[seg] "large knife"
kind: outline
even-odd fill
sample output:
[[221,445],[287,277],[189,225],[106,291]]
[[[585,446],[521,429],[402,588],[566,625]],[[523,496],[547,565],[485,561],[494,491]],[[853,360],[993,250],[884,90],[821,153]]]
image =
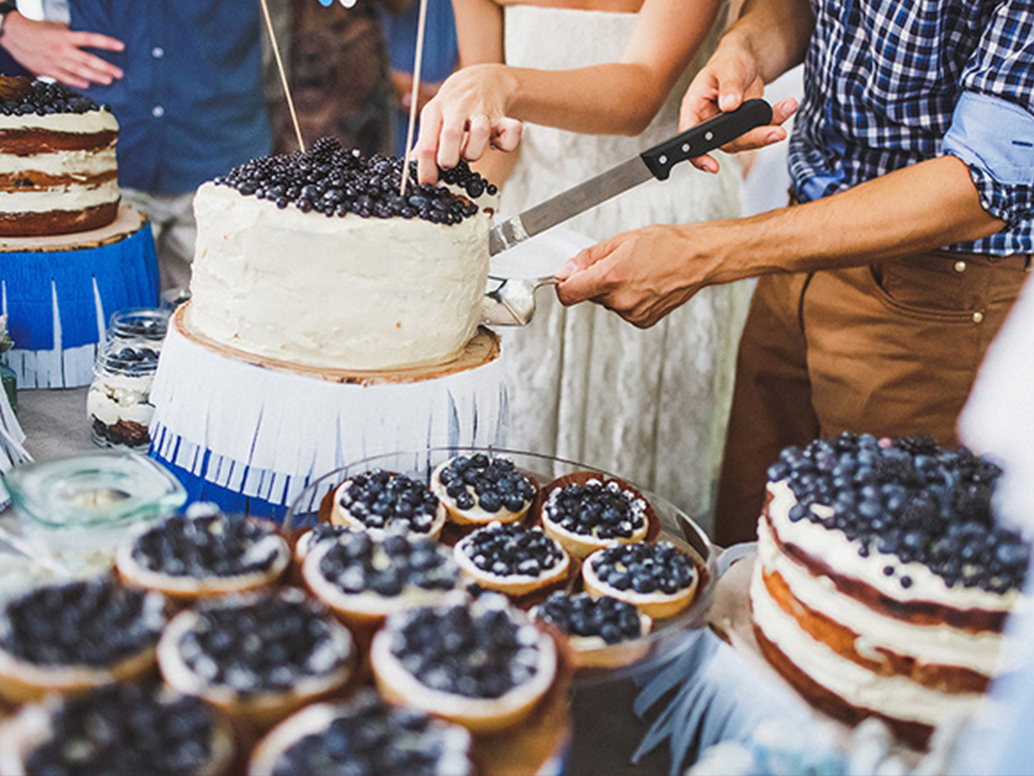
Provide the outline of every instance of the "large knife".
[[738,109],[719,115],[643,152],[638,156],[588,180],[496,225],[489,233],[489,249],[491,256],[499,253],[652,178],[664,181],[669,177],[671,169],[676,163],[706,154],[735,139],[753,128],[771,123],[772,107],[763,99],[746,100]]

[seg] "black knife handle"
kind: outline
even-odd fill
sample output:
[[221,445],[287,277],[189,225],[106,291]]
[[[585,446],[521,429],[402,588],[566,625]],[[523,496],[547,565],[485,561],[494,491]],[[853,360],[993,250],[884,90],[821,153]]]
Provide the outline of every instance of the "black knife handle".
[[701,156],[726,144],[758,126],[769,124],[772,119],[772,108],[765,100],[758,98],[745,101],[735,110],[721,114],[690,129],[665,142],[639,154],[656,179],[664,181],[669,177],[671,169],[678,162]]

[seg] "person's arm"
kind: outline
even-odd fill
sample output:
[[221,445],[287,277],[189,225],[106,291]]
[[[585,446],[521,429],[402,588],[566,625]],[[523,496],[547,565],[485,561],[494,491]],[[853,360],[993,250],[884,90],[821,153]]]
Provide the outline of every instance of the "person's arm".
[[[474,64],[474,59],[461,55],[461,69],[451,76],[421,114],[421,137],[416,149],[421,182],[434,182],[438,166],[452,167],[462,158],[477,160],[491,144],[507,152],[516,147],[520,132],[513,130],[514,122],[525,121],[580,133],[636,135],[649,124],[714,24],[719,10],[720,0],[699,0],[688,7],[682,0],[645,0],[637,16],[635,27],[618,62],[558,71],[510,67],[495,63]],[[464,46],[462,13],[457,4],[457,25],[462,53]],[[495,30],[481,31],[486,39],[494,39]]]
[[649,327],[706,286],[779,272],[800,272],[855,266],[897,258],[949,244],[979,239],[998,232],[1005,223],[984,209],[966,163],[952,156],[943,156],[891,173],[835,195],[807,204],[779,209],[748,218],[670,226],[653,226],[625,232],[579,253],[558,272],[558,296],[565,305],[591,300],[610,308],[638,327]]
[[10,12],[4,22],[0,43],[18,63],[36,75],[51,77],[74,88],[87,89],[94,83],[108,84],[124,75],[120,68],[82,49],[91,48],[120,52],[124,47],[122,42],[112,37],[92,32],[70,31],[67,24],[54,21],[34,21],[17,12]]

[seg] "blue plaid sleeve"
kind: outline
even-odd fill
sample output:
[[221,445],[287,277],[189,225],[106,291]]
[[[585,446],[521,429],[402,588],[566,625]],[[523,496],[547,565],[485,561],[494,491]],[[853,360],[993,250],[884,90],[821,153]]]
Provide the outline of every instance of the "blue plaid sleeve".
[[1012,225],[1034,221],[1034,10],[1028,0],[1000,3],[962,75],[963,94],[955,107],[951,125],[943,140],[943,151],[968,163],[983,206],[988,212]]

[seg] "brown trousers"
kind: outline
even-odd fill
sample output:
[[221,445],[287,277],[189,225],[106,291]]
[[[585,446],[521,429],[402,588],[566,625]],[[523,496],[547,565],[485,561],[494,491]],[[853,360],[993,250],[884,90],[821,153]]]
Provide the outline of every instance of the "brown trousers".
[[945,446],[957,445],[955,426],[985,352],[1005,318],[1030,270],[1030,257],[1022,254],[1001,258],[935,251],[892,262],[844,270],[764,276],[758,282],[740,345],[730,423],[716,503],[715,540],[722,546],[754,539],[768,470],[783,448],[850,431],[886,436],[929,433]]

